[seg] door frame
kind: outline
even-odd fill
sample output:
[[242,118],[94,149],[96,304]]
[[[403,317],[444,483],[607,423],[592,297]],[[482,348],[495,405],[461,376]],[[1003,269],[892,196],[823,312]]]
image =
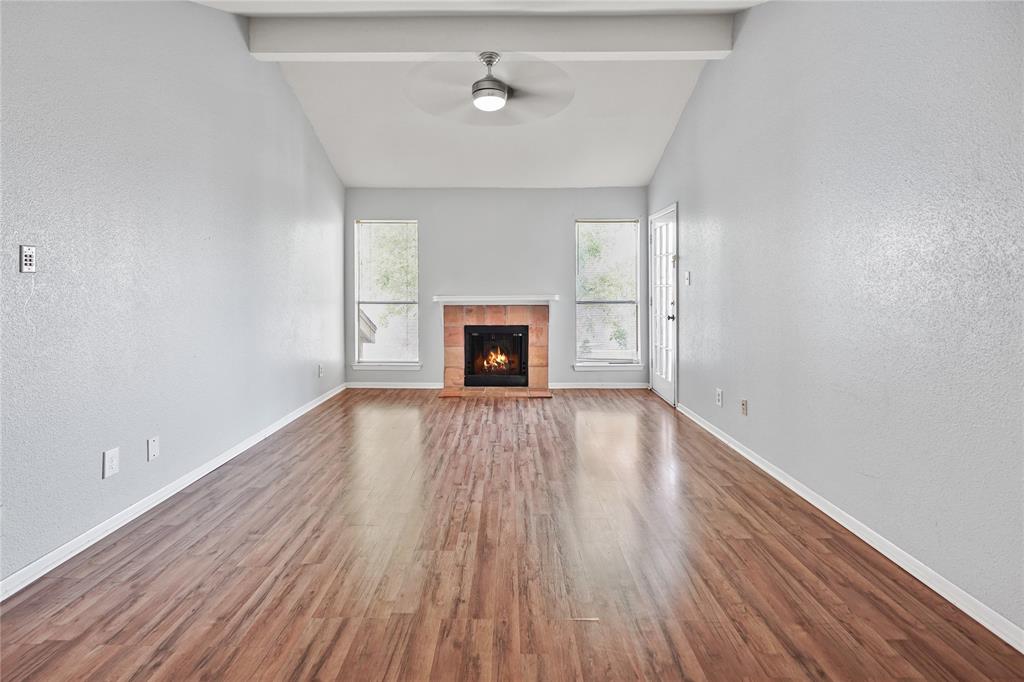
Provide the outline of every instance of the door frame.
[[679,327],[680,323],[679,314],[679,270],[678,266],[679,256],[679,224],[678,201],[674,201],[664,208],[648,216],[648,301],[649,305],[648,316],[648,353],[651,376],[651,390],[664,399],[667,398],[654,390],[654,317],[653,312],[655,268],[653,266],[653,252],[654,246],[652,236],[653,225],[656,220],[670,213],[675,213],[674,229],[675,233],[675,261],[672,275],[675,294],[675,310],[676,318],[673,322],[674,346],[672,374],[672,393],[670,401],[673,408],[678,404],[679,388],[678,384],[679,372]]

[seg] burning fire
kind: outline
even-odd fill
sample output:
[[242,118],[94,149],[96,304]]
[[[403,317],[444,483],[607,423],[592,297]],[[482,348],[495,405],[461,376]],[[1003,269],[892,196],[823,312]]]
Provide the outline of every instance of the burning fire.
[[498,347],[494,347],[488,354],[488,355],[484,360],[483,366],[486,371],[504,370],[508,368],[508,356]]

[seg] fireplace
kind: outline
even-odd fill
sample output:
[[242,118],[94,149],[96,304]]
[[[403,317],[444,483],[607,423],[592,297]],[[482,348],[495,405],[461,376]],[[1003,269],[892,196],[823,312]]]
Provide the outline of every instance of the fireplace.
[[[552,398],[548,385],[548,340],[549,308],[548,304],[472,304],[455,301],[443,301],[444,345],[444,387],[439,395],[443,397],[507,397]],[[510,333],[512,338],[499,339],[499,335]],[[489,358],[496,345],[495,357]]]
[[466,325],[464,329],[465,337],[464,347],[465,357],[465,386],[528,386],[528,365],[529,329],[528,325]]

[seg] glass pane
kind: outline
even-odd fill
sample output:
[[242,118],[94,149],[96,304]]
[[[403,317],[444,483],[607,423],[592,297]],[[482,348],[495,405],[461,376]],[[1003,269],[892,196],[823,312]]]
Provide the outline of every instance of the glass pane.
[[606,300],[637,300],[637,222],[607,223],[589,223],[579,222],[577,228],[577,300],[601,301]]
[[358,323],[358,360],[366,362],[405,361],[418,361],[418,306],[414,304],[360,304]]
[[415,222],[383,223],[358,222],[357,227],[358,257],[358,298],[362,301],[418,301],[417,273],[417,226]]
[[576,315],[577,358],[583,360],[637,361],[637,304],[576,304]]

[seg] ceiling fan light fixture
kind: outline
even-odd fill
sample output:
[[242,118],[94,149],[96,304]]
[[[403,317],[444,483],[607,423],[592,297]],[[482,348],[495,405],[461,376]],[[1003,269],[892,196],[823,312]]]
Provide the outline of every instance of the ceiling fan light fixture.
[[472,89],[473,103],[477,109],[486,112],[498,111],[504,107],[508,99],[509,89],[507,84],[493,76],[491,69],[500,58],[499,54],[495,52],[482,52],[479,56],[480,61],[486,65],[487,73],[485,77],[473,83]]
[[[507,92],[504,88],[484,87],[474,87],[473,96],[473,104],[479,110],[486,112],[491,112],[500,110],[505,106],[507,99]],[[477,84],[482,83],[479,80]]]

